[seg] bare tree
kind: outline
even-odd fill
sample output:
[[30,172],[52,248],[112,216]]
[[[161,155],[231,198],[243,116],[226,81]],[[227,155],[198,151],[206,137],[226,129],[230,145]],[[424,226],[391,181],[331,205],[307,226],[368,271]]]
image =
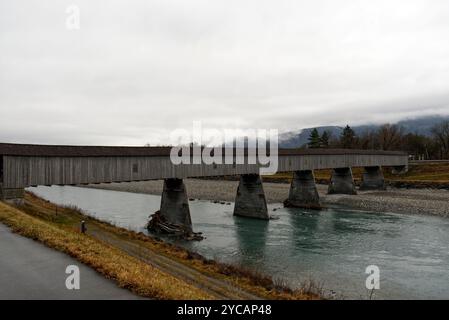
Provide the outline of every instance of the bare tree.
[[359,148],[364,149],[368,149],[372,150],[377,149],[379,148],[378,137],[378,135],[376,131],[370,130],[366,131],[359,135],[358,144],[359,144]]
[[402,144],[404,135],[403,132],[403,128],[396,125],[385,124],[379,128],[378,132],[378,136],[379,148],[382,150],[396,150],[400,149]]
[[448,158],[449,154],[449,121],[444,121],[439,124],[435,125],[432,129],[432,133],[438,145],[440,159],[447,158]]

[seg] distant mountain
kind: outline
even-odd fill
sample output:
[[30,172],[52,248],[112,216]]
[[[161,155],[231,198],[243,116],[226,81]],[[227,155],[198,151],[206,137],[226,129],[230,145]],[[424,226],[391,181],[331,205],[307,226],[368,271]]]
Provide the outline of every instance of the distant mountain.
[[[430,135],[432,127],[442,121],[449,120],[449,116],[428,116],[402,120],[396,123],[394,123],[402,127],[405,133],[415,133],[423,135]],[[279,136],[279,146],[282,148],[298,148],[308,143],[308,139],[313,128],[307,128],[296,131],[293,131],[284,133]],[[321,136],[324,131],[328,131],[332,137],[339,137],[344,127],[336,126],[321,126],[323,127],[316,127]],[[351,126],[357,135],[368,131],[375,130],[381,126],[379,125],[366,124],[368,125]]]
[[408,133],[415,133],[425,135],[431,135],[431,131],[432,127],[441,122],[449,120],[449,116],[427,116],[429,117],[424,117],[399,121],[397,124],[403,128]]

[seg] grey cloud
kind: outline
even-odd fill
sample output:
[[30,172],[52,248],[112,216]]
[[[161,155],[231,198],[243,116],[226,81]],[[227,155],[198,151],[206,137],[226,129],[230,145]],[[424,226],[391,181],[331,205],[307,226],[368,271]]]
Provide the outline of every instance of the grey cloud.
[[428,1],[423,0],[362,2],[357,0],[281,1],[132,0],[127,1],[74,0],[81,10],[81,30],[69,31],[65,28],[66,4],[56,0],[34,1],[0,1],[0,141],[87,144],[122,144],[167,143],[169,131],[179,127],[189,128],[194,120],[202,120],[205,127],[226,127],[277,128],[282,131],[318,125],[393,121],[420,115],[449,113],[449,19],[449,2],[440,0]]

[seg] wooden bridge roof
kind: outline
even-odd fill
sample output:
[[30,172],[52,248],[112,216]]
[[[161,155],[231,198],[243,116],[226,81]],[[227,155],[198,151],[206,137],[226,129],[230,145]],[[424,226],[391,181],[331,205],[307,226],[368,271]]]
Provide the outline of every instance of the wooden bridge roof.
[[[37,156],[60,157],[105,157],[112,156],[169,156],[171,148],[167,146],[159,147],[141,147],[119,146],[84,146],[62,145],[48,145],[26,144],[0,143],[0,155],[21,156]],[[297,155],[340,155],[344,154],[351,155],[405,155],[405,152],[393,151],[367,150],[345,149],[279,149],[278,153],[280,156]]]

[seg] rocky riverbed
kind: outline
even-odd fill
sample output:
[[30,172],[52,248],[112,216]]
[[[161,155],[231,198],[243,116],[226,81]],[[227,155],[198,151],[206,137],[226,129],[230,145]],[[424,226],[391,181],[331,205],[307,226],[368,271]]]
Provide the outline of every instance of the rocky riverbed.
[[[386,191],[358,191],[358,195],[327,195],[327,185],[318,185],[318,189],[323,205],[339,205],[349,207],[356,209],[381,212],[388,212],[412,214],[428,214],[449,217],[449,191],[445,190],[427,189],[402,189],[390,188]],[[238,184],[238,181],[209,180],[195,179],[186,179],[185,182],[189,198],[208,200],[227,201],[234,201]],[[159,195],[162,193],[163,181],[154,181],[102,184],[91,185],[88,187],[103,189],[139,193],[154,194]],[[268,203],[281,203],[287,198],[289,189],[289,184],[285,183],[270,183],[264,182],[263,186]]]

